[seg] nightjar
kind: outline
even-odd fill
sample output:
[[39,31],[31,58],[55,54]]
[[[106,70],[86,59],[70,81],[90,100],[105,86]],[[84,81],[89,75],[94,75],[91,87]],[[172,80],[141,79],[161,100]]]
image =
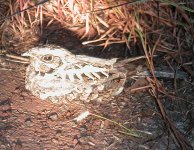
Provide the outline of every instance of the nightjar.
[[114,67],[117,60],[116,58],[110,59],[104,59],[92,57],[84,55],[75,55],[66,49],[58,46],[52,45],[46,45],[42,47],[36,47],[31,49],[23,54],[21,55],[30,57],[30,63],[27,68],[26,71],[25,85],[26,89],[30,91],[35,96],[43,100],[50,100],[54,103],[65,102],[73,100],[79,100],[88,101],[93,100],[98,98],[101,93],[113,95],[116,95],[122,91],[123,86],[125,83],[125,73]]

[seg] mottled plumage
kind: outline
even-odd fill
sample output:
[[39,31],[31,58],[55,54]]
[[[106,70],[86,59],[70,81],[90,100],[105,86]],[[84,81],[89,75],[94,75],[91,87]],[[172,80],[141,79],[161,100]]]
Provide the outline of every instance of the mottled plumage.
[[25,79],[26,89],[32,92],[32,94],[38,97],[43,100],[49,99],[53,102],[65,102],[68,100],[80,100],[89,101],[98,97],[99,93],[106,90],[110,91],[112,82],[116,80],[120,80],[122,77],[124,81],[119,86],[118,83],[115,83],[118,89],[123,86],[125,81],[124,77],[125,75],[117,70],[113,66],[117,59],[110,59],[110,60],[91,57],[83,55],[75,55],[63,48],[57,46],[51,45],[46,45],[43,47],[36,47],[31,49],[22,55],[30,57],[30,63],[26,70],[26,81]]

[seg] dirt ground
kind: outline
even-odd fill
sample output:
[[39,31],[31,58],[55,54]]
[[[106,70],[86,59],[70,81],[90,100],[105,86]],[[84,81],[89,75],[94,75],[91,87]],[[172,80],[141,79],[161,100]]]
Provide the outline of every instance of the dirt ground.
[[[25,89],[25,71],[26,65],[17,63],[2,61],[0,71],[0,149],[5,150],[58,150],[62,149],[89,150],[100,150],[104,149],[108,150],[153,149],[193,149],[189,147],[182,148],[169,131],[159,111],[155,100],[147,90],[143,91],[141,90],[135,93],[130,92],[131,87],[141,87],[147,83],[144,78],[139,78],[135,81],[130,78],[126,85],[123,93],[115,97],[110,97],[104,95],[101,102],[93,101],[86,103],[76,101],[65,104],[54,104],[48,101],[42,101],[32,96],[30,92]],[[175,126],[189,143],[194,147],[194,99],[194,88],[193,83],[188,82],[188,80],[181,80],[177,82],[177,93],[172,93],[176,95],[173,100],[166,96],[160,95],[160,98],[168,116],[173,122]],[[165,86],[167,91],[171,94],[174,90],[174,84],[173,79],[160,79],[161,83]],[[74,119],[87,110],[92,114],[78,122]],[[139,137],[130,136],[127,130],[118,125],[122,125],[139,133]],[[112,47],[107,51],[99,51],[98,58],[103,53],[103,57],[109,57],[108,52],[117,47]],[[125,54],[125,50],[122,52],[117,50],[113,57]],[[69,49],[75,45],[71,42],[66,42]],[[140,65],[146,61],[139,61]],[[91,51],[88,52],[92,55]],[[129,68],[132,70],[135,68]]]

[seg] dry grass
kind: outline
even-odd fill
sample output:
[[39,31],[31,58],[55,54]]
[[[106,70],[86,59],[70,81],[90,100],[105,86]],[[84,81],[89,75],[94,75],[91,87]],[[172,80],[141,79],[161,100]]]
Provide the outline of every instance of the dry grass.
[[[85,40],[90,39],[91,41],[84,41],[83,44],[87,44],[91,43],[97,45],[102,45],[105,47],[112,43],[128,43],[128,40],[132,41],[136,41],[136,35],[135,28],[141,29],[139,25],[136,21],[134,9],[138,8],[136,5],[134,8],[130,6],[131,4],[127,4],[125,0],[119,1],[96,1],[98,2],[90,1],[73,1],[63,0],[57,1],[53,0],[48,2],[46,2],[42,5],[37,5],[36,7],[32,8],[36,3],[25,0],[21,0],[8,3],[10,8],[7,12],[7,16],[13,14],[18,11],[27,10],[13,16],[8,20],[4,22],[4,28],[9,28],[16,36],[20,35],[21,38],[20,41],[26,36],[26,31],[29,36],[28,29],[33,29],[38,23],[40,31],[43,23],[44,22],[48,23],[44,26],[48,26],[54,22],[58,22],[66,28],[76,33],[80,38]],[[3,34],[2,42],[5,46],[7,36]],[[31,9],[27,9],[29,6]],[[91,39],[96,39],[92,40]]]
[[[140,37],[142,42],[143,47],[147,61],[147,65],[150,70],[151,74],[152,74],[153,78],[148,77],[146,78],[149,84],[146,88],[147,88],[151,89],[149,91],[150,93],[154,98],[158,106],[161,116],[162,117],[169,132],[176,140],[179,144],[182,149],[191,149],[192,146],[191,146],[189,142],[184,136],[176,127],[176,126],[166,113],[165,109],[162,102],[160,98],[162,94],[172,99],[180,99],[174,95],[170,95],[165,89],[165,88],[160,82],[157,78],[154,73],[155,69],[154,60],[153,62],[154,55],[156,52],[156,48],[159,42],[160,40],[161,42],[161,36],[158,38],[152,49],[149,47],[149,43],[147,43],[146,38],[142,33],[138,31]],[[181,100],[183,100],[182,98]]]
[[[83,44],[97,45],[106,47],[108,45],[114,43],[126,43],[129,48],[131,42],[136,42],[139,37],[136,31],[139,30],[147,35],[149,44],[153,44],[157,38],[153,38],[161,36],[162,37],[157,46],[160,51],[170,51],[180,50],[180,45],[184,45],[184,47],[190,47],[191,39],[190,31],[192,30],[192,22],[188,12],[192,13],[192,9],[188,9],[194,4],[190,3],[182,2],[184,7],[181,6],[177,3],[170,2],[166,0],[156,1],[148,1],[144,0],[138,1],[131,1],[122,0],[118,1],[114,0],[89,1],[81,0],[83,1],[61,0],[57,1],[55,0],[45,1],[11,0],[5,4],[9,7],[6,16],[10,16],[12,14],[16,14],[9,19],[6,19],[2,25],[5,31],[7,28],[12,31],[15,36],[20,37],[19,41],[21,42],[25,38],[26,34],[29,35],[30,29],[34,35],[34,30],[41,31],[43,23],[47,24],[44,26],[48,26],[55,22],[61,23],[61,25],[77,34],[83,40]],[[6,32],[2,39],[3,46],[7,41]],[[20,13],[14,13],[22,10],[26,10]],[[38,38],[35,34],[33,38]],[[40,33],[35,32],[38,36]],[[187,38],[181,38],[185,36]]]
[[[75,1],[69,0],[58,0],[42,1],[41,6],[37,3],[41,1],[17,0],[10,1],[4,2],[5,1],[0,2],[4,6],[0,8],[0,17],[13,16],[0,22],[1,44],[7,47],[19,47],[18,45],[22,46],[23,50],[28,45],[33,45],[38,42],[41,31],[44,26],[50,26],[54,21],[77,34],[83,42],[83,44],[101,46],[107,47],[109,44],[116,43],[125,43],[131,49],[131,43],[141,43],[147,58],[147,64],[153,75],[153,79],[148,78],[152,89],[151,93],[155,98],[159,106],[163,118],[166,122],[169,129],[174,135],[182,147],[186,146],[187,142],[174,127],[172,123],[166,115],[162,105],[158,97],[158,94],[167,94],[154,74],[154,70],[153,55],[159,52],[163,53],[165,58],[164,60],[171,68],[171,64],[174,60],[189,73],[194,79],[194,72],[190,66],[183,64],[188,64],[192,60],[194,37],[194,30],[193,26],[194,20],[194,2],[183,0],[182,1],[176,0],[171,1],[169,0],[147,1],[143,0],[134,2],[125,0],[98,0],[100,1],[86,0]],[[23,12],[14,14],[15,12],[25,10]],[[1,8],[6,8],[5,10]]]

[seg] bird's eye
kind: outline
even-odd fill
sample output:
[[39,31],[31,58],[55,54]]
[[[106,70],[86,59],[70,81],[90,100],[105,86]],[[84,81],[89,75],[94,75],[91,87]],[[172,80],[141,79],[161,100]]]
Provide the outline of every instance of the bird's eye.
[[52,56],[54,55],[44,55],[41,59],[43,60],[41,61],[48,62],[52,62],[54,57]]

